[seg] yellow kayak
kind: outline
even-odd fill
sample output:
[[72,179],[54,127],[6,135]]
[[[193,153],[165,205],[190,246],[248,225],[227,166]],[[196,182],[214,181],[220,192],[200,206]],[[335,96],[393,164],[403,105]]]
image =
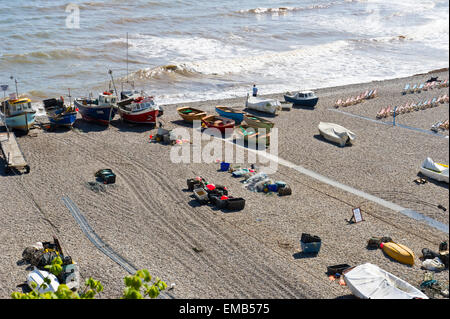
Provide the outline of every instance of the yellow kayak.
[[380,247],[387,255],[401,263],[409,265],[414,265],[414,253],[407,247],[403,245],[392,242],[388,242],[386,243],[381,243]]

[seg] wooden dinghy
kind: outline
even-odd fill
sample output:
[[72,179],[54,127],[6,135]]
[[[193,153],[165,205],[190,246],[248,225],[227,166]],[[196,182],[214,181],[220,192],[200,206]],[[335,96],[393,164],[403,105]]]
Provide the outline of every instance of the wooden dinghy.
[[210,115],[202,118],[202,122],[206,127],[211,128],[215,128],[219,130],[220,132],[225,133],[225,130],[234,128],[235,124],[235,121],[231,119],[219,116],[214,115]]
[[201,121],[203,117],[207,116],[207,113],[201,110],[189,107],[181,107],[176,109],[178,113],[185,122],[191,123],[195,120]]
[[236,138],[248,143],[254,143],[254,145],[258,145],[260,143],[266,145],[266,146],[270,144],[270,131],[266,130],[259,131],[258,128],[252,127],[245,124],[241,124],[235,128]]
[[275,123],[266,119],[252,115],[248,114],[245,114],[244,116],[244,120],[247,125],[256,128],[264,128],[269,131],[274,127]]
[[229,118],[235,121],[236,124],[240,124],[244,119],[245,112],[231,108],[232,107],[220,106],[216,106],[216,111],[220,116],[224,117]]

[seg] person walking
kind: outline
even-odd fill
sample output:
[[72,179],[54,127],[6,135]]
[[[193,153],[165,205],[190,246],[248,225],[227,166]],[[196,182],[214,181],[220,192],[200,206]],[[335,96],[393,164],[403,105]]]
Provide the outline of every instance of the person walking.
[[255,84],[253,86],[253,97],[256,97],[257,95],[258,90]]

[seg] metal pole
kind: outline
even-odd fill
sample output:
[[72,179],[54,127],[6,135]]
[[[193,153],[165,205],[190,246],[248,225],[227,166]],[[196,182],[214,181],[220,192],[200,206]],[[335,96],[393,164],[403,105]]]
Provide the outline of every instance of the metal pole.
[[397,107],[398,106],[394,107],[393,120],[393,126],[395,126],[395,122],[396,112]]

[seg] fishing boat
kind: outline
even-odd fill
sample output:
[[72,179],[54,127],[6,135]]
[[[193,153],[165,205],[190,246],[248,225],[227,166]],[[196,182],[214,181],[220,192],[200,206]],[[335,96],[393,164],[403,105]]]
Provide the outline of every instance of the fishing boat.
[[276,115],[281,111],[281,103],[277,100],[273,99],[256,97],[247,95],[246,106],[249,110],[250,109],[271,114]]
[[221,106],[217,106],[215,109],[218,114],[223,117],[229,118],[234,120],[236,124],[240,124],[244,119],[244,116],[245,112],[231,108],[232,107]]
[[3,102],[1,110],[3,113],[4,121],[7,127],[18,130],[27,132],[32,127],[35,122],[36,111],[32,109],[31,102],[30,98],[17,98],[14,94],[11,98]]
[[158,106],[155,102],[153,96],[143,96],[140,94],[136,95],[126,96],[126,99],[122,100],[118,102],[118,112],[121,118],[125,121],[132,123],[156,124],[158,115],[160,110]]
[[284,95],[284,98],[286,102],[293,103],[294,106],[315,107],[318,101],[318,98],[313,91],[302,91],[298,92],[293,95]]
[[207,116],[206,112],[201,110],[189,107],[181,107],[176,109],[178,110],[177,111],[180,116],[184,121],[188,123],[192,123],[194,121],[201,121],[203,117]]
[[380,248],[389,256],[395,260],[401,263],[409,265],[414,265],[414,253],[407,247],[401,244],[400,244],[393,242],[386,242],[380,244]]
[[235,132],[237,137],[236,139],[240,139],[248,143],[254,143],[254,145],[261,144],[265,145],[269,145],[270,143],[270,131],[264,129],[260,129],[246,125],[247,124],[241,124],[235,128]]
[[428,299],[428,297],[418,289],[407,282],[384,270],[375,265],[368,263],[366,263],[344,271],[344,280],[354,296],[363,299]]
[[214,115],[210,115],[202,118],[202,124],[207,127],[210,128],[215,128],[219,130],[220,132],[225,133],[225,130],[234,128],[235,124],[235,121],[231,119],[219,116]]
[[437,163],[436,163],[429,157],[424,160],[420,167],[420,172],[424,175],[438,181],[444,182],[448,184],[449,182],[449,169],[448,165]]
[[85,98],[81,98],[75,99],[74,104],[79,110],[79,112],[84,120],[99,123],[105,125],[109,125],[110,122],[114,117],[117,112],[117,97],[110,92],[106,91],[98,95],[98,99]]
[[249,114],[245,114],[244,116],[244,120],[247,125],[256,128],[264,128],[268,130],[272,129],[274,127],[275,123],[266,119]]
[[354,133],[347,129],[337,124],[332,123],[320,122],[318,127],[321,137],[322,135],[325,139],[338,144],[342,147],[353,142],[356,137]]
[[60,126],[64,126],[71,127],[76,120],[77,116],[77,109],[73,106],[69,105],[65,105],[63,97],[58,98],[60,99],[55,99],[55,98],[43,100],[44,108],[46,112],[47,116],[49,120],[52,125]]

